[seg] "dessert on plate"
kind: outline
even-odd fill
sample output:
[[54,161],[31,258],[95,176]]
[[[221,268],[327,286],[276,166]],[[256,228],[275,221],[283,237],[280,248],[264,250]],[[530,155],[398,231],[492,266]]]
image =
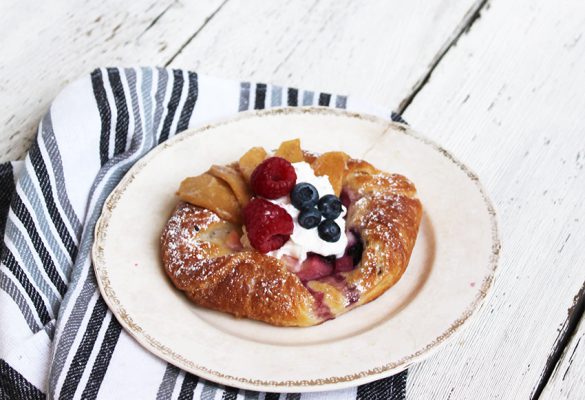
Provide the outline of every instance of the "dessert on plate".
[[297,139],[283,142],[272,155],[260,146],[250,149],[238,161],[226,166],[213,165],[205,174],[184,179],[177,193],[180,200],[163,230],[161,238],[161,254],[165,271],[175,286],[197,305],[278,326],[311,326],[321,323],[375,299],[396,283],[405,271],[416,240],[423,208],[416,196],[415,186],[404,176],[381,171],[364,160],[353,159],[343,152],[328,152],[318,155],[303,151]]

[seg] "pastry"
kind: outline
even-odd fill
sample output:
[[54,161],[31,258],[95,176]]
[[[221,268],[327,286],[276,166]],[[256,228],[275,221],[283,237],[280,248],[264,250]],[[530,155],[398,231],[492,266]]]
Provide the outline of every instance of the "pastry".
[[225,166],[213,166],[204,174],[186,179],[181,183],[178,193],[180,200],[163,230],[161,238],[161,251],[163,266],[172,283],[197,305],[279,326],[312,326],[328,320],[377,298],[398,281],[406,269],[417,235],[422,213],[422,207],[413,184],[403,176],[380,171],[366,161],[353,159],[343,152],[330,152],[318,155],[302,151],[299,140],[285,141],[272,155],[260,147],[252,148],[235,163]]

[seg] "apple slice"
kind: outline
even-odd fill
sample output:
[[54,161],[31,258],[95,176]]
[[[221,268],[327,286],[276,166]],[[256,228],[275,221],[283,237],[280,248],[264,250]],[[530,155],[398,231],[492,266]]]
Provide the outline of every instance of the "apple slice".
[[304,157],[301,148],[300,143],[300,139],[291,140],[282,142],[275,154],[275,156],[280,157],[285,159],[291,163],[294,163],[304,161]]
[[267,152],[261,147],[253,147],[248,151],[239,159],[238,166],[240,171],[248,183],[250,181],[250,177],[255,168],[266,158]]
[[195,177],[190,177],[183,180],[177,193],[182,200],[199,207],[207,209],[215,213],[220,217],[230,222],[237,223],[241,223],[241,207],[230,186],[220,179],[208,173],[203,174]]
[[209,171],[210,174],[222,180],[229,185],[241,206],[245,208],[251,197],[251,193],[248,186],[241,173],[234,168],[225,166],[213,165]]
[[326,152],[319,156],[311,165],[314,171],[316,176],[327,176],[332,186],[336,196],[339,196],[341,192],[346,167],[349,156],[343,152]]

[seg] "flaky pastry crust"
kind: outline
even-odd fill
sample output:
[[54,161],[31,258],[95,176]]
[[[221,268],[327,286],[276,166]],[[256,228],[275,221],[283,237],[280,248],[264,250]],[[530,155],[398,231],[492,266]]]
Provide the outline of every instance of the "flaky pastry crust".
[[[343,192],[350,200],[347,216],[347,229],[357,233],[363,242],[364,248],[360,262],[352,271],[342,272],[320,279],[303,282],[279,260],[252,249],[232,250],[226,244],[226,236],[235,229],[241,232],[241,227],[222,219],[211,211],[183,202],[179,203],[164,228],[161,239],[161,254],[165,271],[175,286],[182,291],[197,305],[232,314],[237,317],[254,319],[278,326],[309,326],[316,325],[375,299],[395,284],[406,270],[416,239],[422,214],[422,206],[416,195],[415,186],[404,176],[380,171],[365,161],[349,159],[343,181]],[[310,163],[315,157],[305,152],[305,160]]]

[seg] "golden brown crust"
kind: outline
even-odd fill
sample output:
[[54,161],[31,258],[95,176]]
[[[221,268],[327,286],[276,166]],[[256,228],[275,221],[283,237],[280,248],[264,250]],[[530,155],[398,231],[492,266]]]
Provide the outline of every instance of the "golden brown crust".
[[406,269],[416,238],[421,215],[421,206],[419,201],[402,195],[395,195],[385,194],[362,198],[356,202],[348,219],[348,227],[360,232],[364,245],[364,251],[360,265],[346,276],[347,282],[361,288],[360,298],[357,305],[366,303],[376,298],[397,282]]
[[225,246],[225,238],[234,226],[230,223],[222,220],[210,211],[185,203],[180,203],[166,225],[161,238],[162,261],[167,274],[175,286],[186,293],[191,300],[202,306],[230,313],[236,316],[260,320],[276,325],[287,326],[309,326],[321,321],[312,315],[314,299],[295,274],[289,273],[283,263],[274,258],[252,250],[234,252]]
[[[185,203],[179,203],[164,229],[161,239],[162,259],[166,272],[176,287],[185,292],[192,301],[201,306],[281,326],[306,326],[315,325],[375,299],[398,281],[406,269],[417,235],[422,213],[422,207],[413,184],[403,176],[381,172],[365,161],[349,159],[343,181],[343,191],[352,200],[347,217],[347,227],[359,234],[364,244],[362,259],[354,270],[304,283],[279,260],[252,250],[232,250],[226,246],[226,236],[233,230],[241,227],[221,219],[213,212]],[[311,162],[316,157],[304,152],[306,161]]]

